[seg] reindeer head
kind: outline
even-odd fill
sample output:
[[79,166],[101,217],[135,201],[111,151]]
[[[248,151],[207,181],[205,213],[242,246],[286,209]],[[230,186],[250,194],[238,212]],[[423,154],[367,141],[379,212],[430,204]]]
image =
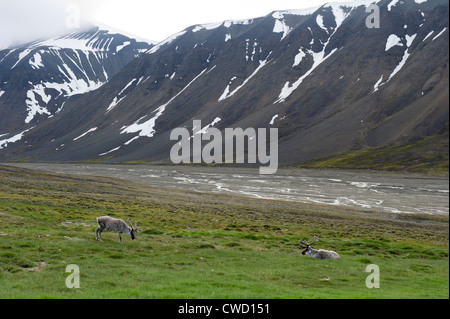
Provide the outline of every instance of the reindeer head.
[[136,239],[135,238],[135,235],[138,235],[140,229],[137,226],[137,225],[140,221],[135,222],[134,228],[133,225],[131,223],[131,218],[128,218],[127,221],[129,224],[131,229],[129,234],[132,240]]
[[308,243],[304,240],[300,240],[300,244],[299,249],[302,249],[302,255],[309,255],[309,253],[311,253],[312,248],[310,247],[314,244],[319,240],[317,236],[314,236],[314,241],[312,243]]

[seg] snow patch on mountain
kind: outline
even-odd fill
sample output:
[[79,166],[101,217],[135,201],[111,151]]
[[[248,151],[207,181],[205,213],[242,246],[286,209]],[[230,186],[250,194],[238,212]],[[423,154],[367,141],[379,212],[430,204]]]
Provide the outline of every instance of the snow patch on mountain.
[[413,42],[417,34],[412,35],[414,36],[410,36],[406,35],[407,44],[407,48],[404,53],[403,57],[401,61],[394,70],[391,74],[386,83],[383,84],[385,84],[391,80],[403,67],[408,59],[410,55],[409,50],[409,48]]
[[432,40],[433,42],[435,40],[443,34],[447,29],[447,27],[445,27],[440,33],[435,36]]
[[378,80],[374,86],[374,88],[373,93],[379,90],[380,84],[381,84],[383,80],[383,76],[382,74],[379,80]]
[[199,130],[198,131],[198,127],[196,125],[193,129],[193,133],[194,132],[196,133],[190,137],[190,139],[195,138],[193,137],[199,134],[206,134],[209,128],[214,127],[214,126],[221,121],[223,120],[217,116],[212,122]]
[[[368,6],[373,3],[377,3],[381,0],[363,0],[347,3],[330,3],[323,6],[323,8],[330,8],[334,16],[336,25],[333,32],[329,37],[326,43],[323,44],[322,52],[315,52],[311,49],[300,49],[300,52],[296,55],[293,67],[298,66],[306,55],[307,54],[311,55],[313,59],[313,66],[295,82],[291,85],[290,81],[287,81],[281,91],[278,98],[274,103],[284,103],[289,96],[297,89],[308,76],[312,74],[314,70],[318,67],[338,50],[337,48],[334,49],[326,55],[325,53],[331,39],[354,9],[361,6]],[[325,27],[322,15],[317,15],[316,22],[320,28],[324,29],[328,34],[328,29]],[[314,37],[311,46],[314,42]],[[311,29],[308,30],[312,33]]]
[[76,141],[82,138],[91,133],[96,131],[97,129],[97,127],[95,127],[88,130],[88,131],[77,137],[72,140],[75,141]]
[[120,102],[126,98],[127,94],[123,94],[137,81],[137,83],[133,86],[136,87],[141,83],[144,78],[144,76],[143,76],[139,78],[140,79],[136,78],[132,79],[119,93],[113,100],[111,104],[108,107],[105,114],[109,113],[112,109],[116,107]]
[[183,35],[187,32],[187,30],[183,30],[183,31],[177,33],[171,36],[165,40],[159,43],[149,50],[145,52],[148,54],[152,54],[156,52],[164,46],[169,44],[171,43]]
[[327,8],[331,8],[334,16],[335,18],[336,26],[333,34],[333,36],[336,31],[343,23],[348,16],[350,16],[351,12],[357,7],[361,6],[362,4],[363,3],[368,4],[364,1],[360,2],[356,1],[354,4],[348,5],[350,4],[332,3],[327,4],[323,7]]
[[100,157],[102,157],[109,154],[119,150],[121,147],[119,147],[121,146],[117,147],[107,152],[99,154]]
[[388,37],[385,49],[385,51],[389,51],[392,47],[397,46],[403,46],[403,44],[401,38],[394,34],[392,34]]
[[424,42],[434,33],[434,29],[433,31],[429,32],[426,37],[421,41]]
[[[295,91],[310,74],[320,65],[337,51],[337,48],[333,49],[328,55],[325,54],[326,50],[331,39],[342,24],[345,20],[350,14],[353,9],[353,7],[349,9],[346,7],[336,3],[332,3],[324,6],[325,7],[330,7],[332,10],[334,17],[335,17],[336,27],[333,32],[329,37],[326,43],[323,44],[322,52],[315,52],[311,49],[304,50],[307,52],[302,51],[306,57],[306,53],[312,56],[314,62],[312,67],[295,82],[291,85],[290,81],[287,81],[281,91],[278,98],[274,103],[284,103],[289,96]],[[304,57],[302,53],[298,53],[301,55],[297,55],[295,59],[294,66],[298,65]],[[323,24],[323,20],[316,18],[318,25],[322,24],[323,28],[327,30]]]
[[325,27],[323,19],[323,16],[319,14],[316,18],[316,22],[319,27],[324,30],[328,33],[328,29]]
[[283,33],[281,40],[283,40],[290,32],[292,30],[291,27],[289,27],[284,19],[284,14],[280,12],[276,12],[271,16],[275,19],[275,23],[273,31],[275,33]]
[[[27,115],[24,123],[29,123],[38,115],[52,115],[48,108],[48,104],[52,98],[57,99],[61,97],[67,98],[75,95],[82,94],[98,89],[108,81],[109,77],[102,62],[105,52],[95,52],[86,50],[90,45],[80,47],[75,44],[81,39],[69,37],[62,39],[55,39],[42,42],[33,46],[49,45],[55,41],[61,44],[65,41],[65,45],[71,44],[78,48],[72,51],[59,47],[54,46],[46,50],[41,49],[37,52],[29,59],[29,63],[34,70],[44,67],[43,60],[43,54],[52,55],[56,57],[59,61],[56,65],[57,70],[60,72],[60,76],[49,81],[33,84],[32,88],[27,91],[26,96]],[[91,48],[97,48],[101,50],[110,46],[111,40],[108,39],[101,44],[96,46],[92,45]],[[27,56],[29,56],[32,50],[27,49],[19,54],[19,61],[16,62],[15,66]],[[105,79],[104,81],[100,80],[98,70]],[[94,63],[98,68],[94,68]]]
[[22,60],[30,54],[32,50],[28,49],[26,49],[20,53],[19,54],[19,58],[17,62],[13,65],[11,69],[14,69],[20,62]]
[[[44,115],[52,116],[51,112],[47,108],[48,105],[53,96],[45,93],[50,90],[54,90],[58,92],[57,97],[61,96],[68,97],[79,94],[83,94],[97,89],[103,85],[103,82],[95,82],[91,80],[78,79],[73,72],[69,72],[73,78],[68,78],[68,80],[61,83],[44,82],[33,86],[33,88],[27,91],[27,95],[26,104],[28,113],[24,123],[30,123],[36,115]],[[41,104],[45,104],[45,106]]]
[[104,52],[109,51],[111,43],[115,38],[111,36],[105,39],[104,35],[108,33],[108,32],[104,30],[98,30],[94,33],[75,33],[64,37],[54,38],[39,42],[33,45],[32,48],[43,47],[48,47],[58,49],[70,48],[74,50],[87,51],[99,51]]
[[389,12],[390,10],[391,12],[392,7],[396,6],[396,4],[400,1],[398,0],[394,0],[390,2],[387,7]]
[[39,53],[35,53],[32,58],[31,58],[29,62],[33,69],[38,69],[44,66],[42,62],[42,58],[40,54]]
[[139,137],[153,137],[156,132],[155,127],[157,119],[162,116],[167,106],[172,102],[179,96],[203,74],[208,69],[205,69],[198,75],[177,94],[173,97],[166,103],[158,107],[152,114],[156,113],[152,118],[142,123],[139,123],[148,116],[143,117],[130,126],[126,126],[121,129],[121,134],[139,133]]
[[[24,134],[28,132],[34,128],[35,127],[32,127],[18,134],[17,134],[10,138],[6,139],[0,140],[0,150],[4,148],[8,147],[8,144],[13,143],[15,143],[21,140],[24,136]],[[8,134],[4,134],[1,136],[10,135]]]
[[224,21],[223,25],[227,28],[229,28],[233,25],[250,25],[253,21],[253,19],[247,19],[243,20],[228,20]]
[[[229,93],[230,89],[231,82],[229,83],[224,92],[221,96],[218,101],[222,101],[234,95],[240,90],[268,63],[268,60],[272,52],[270,52],[267,58],[263,61],[259,60],[260,64],[259,65],[255,70],[249,77],[245,79],[243,83],[231,92],[230,91]],[[232,81],[236,78],[234,78],[230,81]]]
[[373,93],[377,91],[382,86],[388,83],[397,73],[401,71],[401,70],[405,65],[411,53],[409,51],[410,46],[411,46],[415,39],[417,35],[418,34],[415,34],[411,36],[407,35],[405,36],[406,40],[406,49],[404,52],[402,59],[390,75],[386,82],[382,82],[383,78],[383,75],[380,80],[375,84]]
[[221,22],[219,23],[214,23],[199,25],[195,26],[193,30],[191,31],[194,32],[194,33],[202,30],[212,30],[217,28],[223,25],[225,23]]
[[309,49],[308,52],[313,58],[314,63],[312,67],[302,76],[295,82],[291,86],[289,81],[285,83],[285,84],[280,93],[278,98],[274,103],[284,103],[287,98],[298,88],[301,84],[314,70],[331,56],[338,50],[334,48],[329,54],[325,56],[325,52],[326,46],[324,46],[323,50],[317,53]]
[[321,7],[319,6],[315,7],[314,7],[303,9],[284,10],[277,11],[277,13],[281,14],[282,15],[291,15],[304,16],[311,15],[315,12]]
[[300,65],[300,64],[302,61],[305,56],[306,58],[306,54],[303,49],[304,48],[300,48],[299,53],[295,56],[294,63],[292,67],[296,67],[296,66]]
[[121,98],[119,100],[117,96],[116,96],[108,107],[106,112],[105,114],[109,113],[112,109],[116,107],[126,96],[125,96]]
[[125,41],[122,45],[118,45],[116,48],[116,52],[118,53],[119,52],[125,47],[131,44],[131,41]]
[[54,89],[60,93],[60,95],[64,94],[64,97],[68,97],[93,91],[101,87],[106,83],[101,81],[95,82],[91,80],[78,79],[75,77],[66,81],[62,83],[55,83],[45,82],[44,85],[50,89]]
[[273,117],[269,123],[269,125],[274,125],[275,121],[279,116],[278,114],[274,116]]
[[28,115],[25,120],[25,123],[30,123],[36,115],[43,115],[45,114],[50,116],[51,114],[46,107],[41,107],[39,102],[37,99],[38,96],[46,105],[51,100],[51,96],[45,94],[45,87],[42,85],[37,85],[31,90],[27,91],[27,98],[26,102]]

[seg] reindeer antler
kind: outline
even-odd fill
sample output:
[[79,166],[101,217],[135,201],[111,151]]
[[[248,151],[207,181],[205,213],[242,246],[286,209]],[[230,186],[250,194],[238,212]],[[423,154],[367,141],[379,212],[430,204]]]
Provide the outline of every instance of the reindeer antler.
[[299,242],[300,244],[300,248],[303,249],[307,248],[308,244],[309,245],[305,240],[300,240]]
[[138,233],[140,229],[139,229],[137,225],[140,221],[140,220],[136,222],[135,221],[135,225],[134,229],[136,233]]
[[305,245],[304,249],[305,248],[309,246],[311,246],[316,243],[319,239],[318,237],[314,235],[314,241],[312,243],[308,243],[304,240],[300,240],[300,245]]
[[133,229],[133,227],[131,223],[131,218],[128,218],[127,221],[130,227]]

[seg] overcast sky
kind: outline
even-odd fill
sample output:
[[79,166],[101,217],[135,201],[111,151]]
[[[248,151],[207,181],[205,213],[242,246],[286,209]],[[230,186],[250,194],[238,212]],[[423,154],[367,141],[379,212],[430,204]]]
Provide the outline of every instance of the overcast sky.
[[275,10],[298,9],[315,7],[328,2],[351,2],[347,0],[209,0],[66,0],[0,0],[0,49],[4,49],[11,45],[24,43],[40,39],[75,31],[78,25],[82,28],[88,26],[90,22],[97,24],[101,23],[148,40],[161,41],[173,34],[195,24],[210,23],[231,20],[253,18],[266,15]]

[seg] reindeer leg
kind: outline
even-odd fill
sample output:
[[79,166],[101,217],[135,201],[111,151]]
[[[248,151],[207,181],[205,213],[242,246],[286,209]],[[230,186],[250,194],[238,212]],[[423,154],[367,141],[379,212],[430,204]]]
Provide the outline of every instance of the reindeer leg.
[[100,241],[103,241],[101,237],[101,233],[103,229],[102,228],[98,228],[96,231],[96,238],[98,241],[100,236]]
[[122,244],[121,232],[120,231],[118,232],[120,241]]

